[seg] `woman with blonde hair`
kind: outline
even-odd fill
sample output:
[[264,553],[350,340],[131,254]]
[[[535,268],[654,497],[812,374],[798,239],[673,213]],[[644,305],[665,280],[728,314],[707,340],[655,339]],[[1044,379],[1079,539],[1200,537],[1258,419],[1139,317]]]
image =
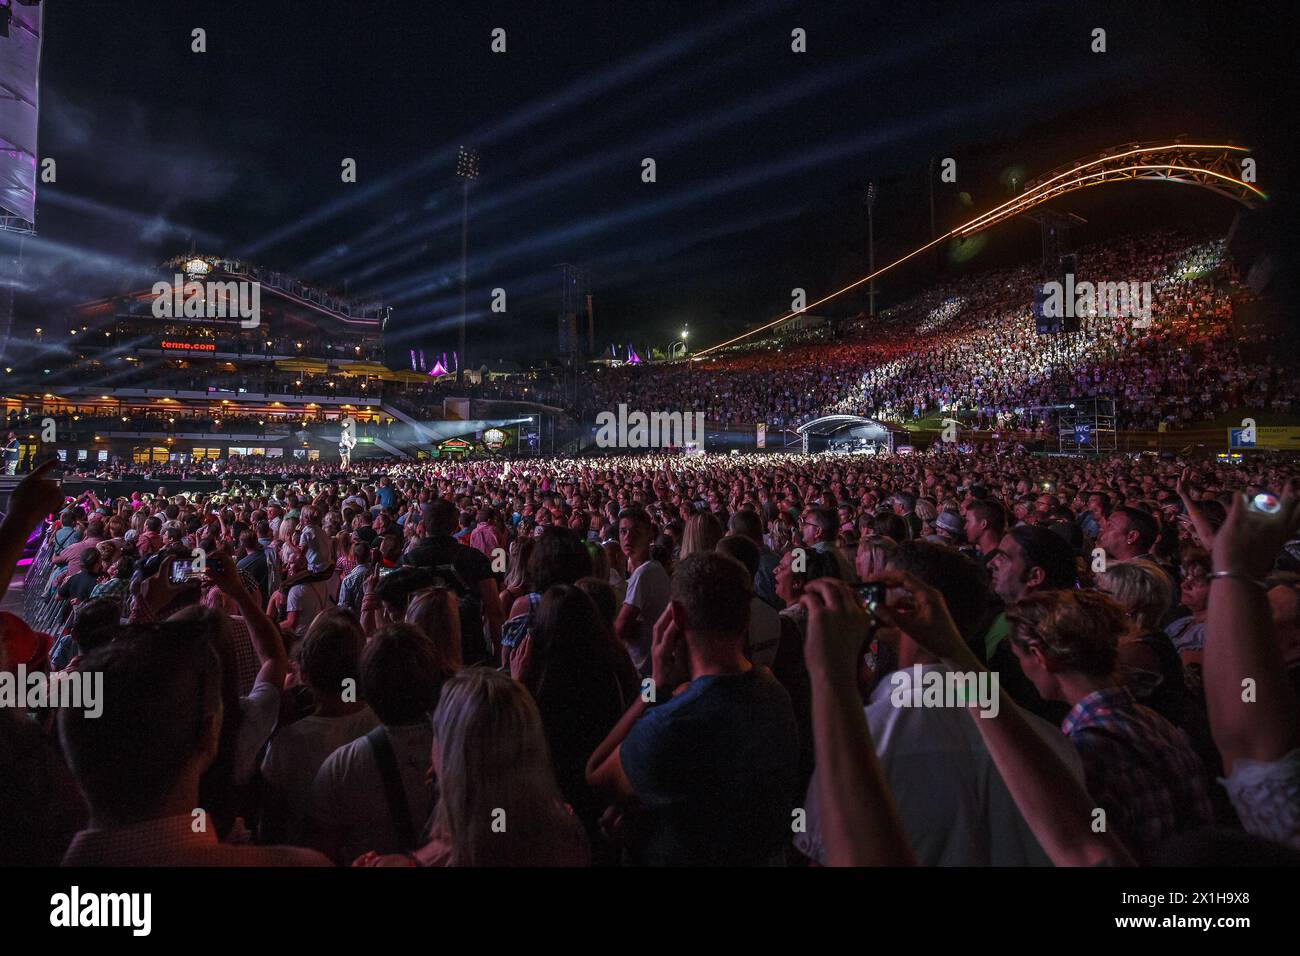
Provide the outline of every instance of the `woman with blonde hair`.
[[887,567],[889,558],[896,549],[895,543],[890,539],[879,537],[864,537],[859,540],[855,558],[855,570],[862,581],[872,580]]
[[477,666],[462,671],[445,683],[434,719],[433,767],[440,794],[430,822],[428,843],[409,856],[368,853],[357,859],[353,866],[585,866],[590,860],[584,829],[562,802],[538,708],[523,685],[502,673]]
[[291,566],[301,554],[297,539],[297,529],[299,522],[297,517],[286,516],[281,522],[277,532],[278,554],[281,566],[287,568]]
[[438,672],[449,676],[463,666],[462,635],[458,603],[451,590],[436,587],[418,592],[411,597],[404,618],[405,622],[414,625],[431,641]]
[[1139,559],[1108,563],[1106,570],[1097,576],[1097,589],[1109,595],[1122,606],[1130,622],[1129,630],[1118,638],[1118,660],[1129,678],[1127,682],[1137,699],[1179,726],[1186,726],[1190,698],[1184,677],[1182,663],[1170,638],[1159,627],[1173,602],[1173,584],[1168,574],[1152,561]]
[[723,535],[723,529],[716,515],[708,511],[692,514],[686,523],[678,559],[682,560],[695,553],[713,550]]

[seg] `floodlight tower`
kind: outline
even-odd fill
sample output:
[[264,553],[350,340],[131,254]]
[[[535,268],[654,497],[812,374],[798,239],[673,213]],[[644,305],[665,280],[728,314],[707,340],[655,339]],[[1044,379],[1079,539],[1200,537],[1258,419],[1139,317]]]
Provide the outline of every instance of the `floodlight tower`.
[[[869,240],[869,272],[875,273],[874,258],[874,223],[873,212],[876,195],[876,186],[873,180],[868,186],[866,201],[868,214]],[[876,288],[874,276],[870,281],[869,288],[870,315],[873,319],[876,313],[875,304]]]
[[480,171],[478,151],[461,145],[458,155],[456,175],[462,182],[463,201],[462,208],[461,306],[459,333],[459,360],[457,370],[457,385],[464,384],[464,370],[467,364],[466,347],[467,301],[467,247],[468,225],[468,197],[470,185],[478,179]]

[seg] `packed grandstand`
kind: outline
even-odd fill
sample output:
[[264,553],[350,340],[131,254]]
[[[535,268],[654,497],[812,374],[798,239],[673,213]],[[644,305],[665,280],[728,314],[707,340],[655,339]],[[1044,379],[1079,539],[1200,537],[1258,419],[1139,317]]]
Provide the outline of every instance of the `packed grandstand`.
[[[1242,326],[1237,312],[1253,300],[1219,237],[1197,237],[1170,230],[1145,232],[1080,249],[1080,274],[1129,277],[1152,283],[1153,299],[1149,324],[1121,316],[1084,316],[1076,333],[1036,335],[1032,302],[1042,274],[1036,265],[964,275],[927,289],[874,319],[861,315],[803,332],[762,336],[695,360],[585,367],[566,383],[563,370],[542,366],[511,376],[457,383],[455,375],[394,372],[346,347],[288,337],[277,343],[265,327],[253,336],[256,348],[178,356],[157,347],[160,333],[119,321],[86,327],[82,337],[95,345],[77,361],[49,375],[11,370],[5,410],[26,467],[51,443],[66,468],[80,475],[214,473],[254,469],[289,471],[335,460],[339,422],[351,416],[366,444],[353,459],[423,459],[430,444],[419,423],[444,422],[442,437],[482,438],[454,422],[541,413],[550,424],[551,441],[535,444],[537,453],[591,449],[595,414],[624,400],[640,408],[703,413],[711,431],[724,437],[719,450],[748,450],[759,423],[788,447],[798,426],[821,415],[851,413],[910,431],[914,442],[927,443],[948,416],[975,434],[1042,443],[1057,427],[1056,409],[1082,399],[1110,400],[1130,451],[1178,447],[1179,436],[1252,415],[1283,424],[1300,414],[1295,356],[1268,326]],[[55,421],[59,441],[38,441],[39,424]],[[456,415],[448,403],[461,396],[477,413]],[[378,329],[355,348],[378,354]],[[494,450],[502,456],[522,446],[508,440]]]

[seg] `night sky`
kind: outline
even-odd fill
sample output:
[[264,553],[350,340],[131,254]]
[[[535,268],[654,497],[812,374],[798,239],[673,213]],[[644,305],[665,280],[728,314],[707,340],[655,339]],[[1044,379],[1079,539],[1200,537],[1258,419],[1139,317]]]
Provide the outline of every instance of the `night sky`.
[[[153,283],[161,260],[186,250],[240,257],[357,295],[382,297],[395,309],[390,345],[452,350],[459,306],[460,188],[453,171],[461,143],[480,149],[483,176],[470,192],[471,349],[479,357],[535,357],[554,348],[562,261],[590,270],[599,342],[667,342],[688,321],[696,346],[785,311],[794,284],[816,294],[866,271],[865,183],[877,179],[877,261],[929,238],[928,167],[931,157],[957,157],[960,181],[935,191],[939,230],[959,222],[964,196],[980,210],[1006,198],[998,177],[1017,164],[1030,175],[1117,143],[1181,134],[1221,136],[1278,151],[1272,82],[1285,65],[1257,48],[1287,35],[1266,5],[1245,14],[1186,4],[990,3],[513,3],[47,0],[39,153],[57,160],[58,183],[39,187],[39,239],[28,243],[18,313],[29,320],[92,298]],[[1082,200],[1091,223],[1121,219],[1131,204],[1111,197]],[[972,268],[1024,250],[1026,230],[1011,227]],[[886,302],[926,276],[911,275],[882,290]],[[509,296],[505,316],[486,311],[496,286]],[[1106,28],[1108,53],[1090,52],[1092,28]],[[342,159],[357,160],[358,183],[341,183]],[[193,28],[206,29],[207,53],[190,52]],[[1229,222],[1232,211],[1210,196],[1206,212]],[[791,52],[793,29],[806,30],[808,53]],[[644,157],[656,159],[657,183],[641,182]],[[506,54],[489,49],[495,27],[506,29]]]

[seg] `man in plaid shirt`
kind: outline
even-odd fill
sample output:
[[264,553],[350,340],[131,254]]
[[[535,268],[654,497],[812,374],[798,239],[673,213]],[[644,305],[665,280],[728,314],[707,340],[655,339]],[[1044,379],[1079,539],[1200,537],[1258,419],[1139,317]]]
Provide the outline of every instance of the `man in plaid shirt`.
[[1023,670],[1044,699],[1065,701],[1073,707],[1061,727],[1077,748],[1083,763],[1086,789],[1104,812],[1106,828],[1120,837],[1139,861],[1148,862],[1171,835],[1214,824],[1205,769],[1184,732],[1150,709],[1137,703],[1118,673],[1117,642],[1130,625],[1121,607],[1106,595],[1085,591],[1059,590],[1032,593],[1007,610],[1012,646]]
[[1077,702],[1061,726],[1078,751],[1084,766],[1086,788],[1106,812],[1111,827],[1141,860],[1148,860],[1170,834],[1214,823],[1204,768],[1185,733],[1149,708],[1138,704],[1127,687],[1116,686],[1097,690]]

